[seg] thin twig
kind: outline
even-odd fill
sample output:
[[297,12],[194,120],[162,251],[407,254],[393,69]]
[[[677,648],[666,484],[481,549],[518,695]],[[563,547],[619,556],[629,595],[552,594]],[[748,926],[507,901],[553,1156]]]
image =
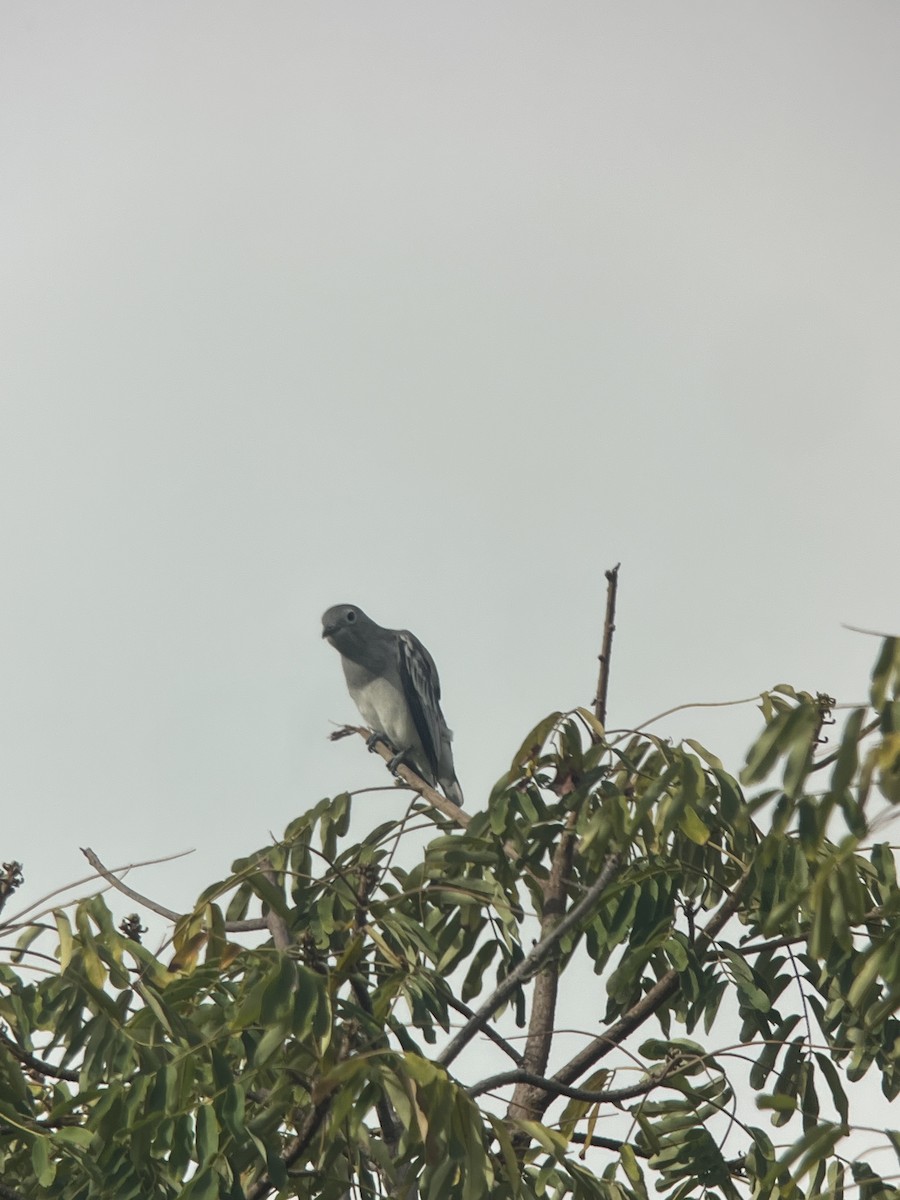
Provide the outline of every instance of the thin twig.
[[617,563],[615,567],[605,572],[607,583],[607,598],[603,637],[599,658],[600,665],[594,712],[599,722],[605,727],[613,634],[615,630],[615,615],[618,575],[621,563]]
[[762,692],[753,696],[743,699],[714,702],[692,702],[676,705],[647,719],[632,729],[614,731],[626,734],[632,734],[637,733],[649,726],[666,717],[685,710],[738,706],[758,702],[762,697]]
[[622,858],[618,853],[609,854],[598,877],[582,898],[550,932],[538,942],[517,967],[506,977],[438,1056],[435,1061],[439,1065],[447,1067],[484,1026],[494,1013],[520,985],[528,979],[555,948],[562,937],[578,924],[586,914],[590,913],[620,868]]
[[849,631],[880,638],[885,640],[889,640],[900,635],[886,633],[854,626],[843,622],[842,627]]

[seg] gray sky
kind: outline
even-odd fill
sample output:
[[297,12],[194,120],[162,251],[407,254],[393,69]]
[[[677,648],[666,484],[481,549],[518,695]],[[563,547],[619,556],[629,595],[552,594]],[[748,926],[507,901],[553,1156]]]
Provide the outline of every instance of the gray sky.
[[[631,725],[680,701],[742,698],[780,681],[859,700],[877,643],[841,629],[841,622],[897,630],[900,577],[896,540],[900,357],[900,8],[890,3],[468,4],[84,3],[73,6],[0,3],[0,235],[2,239],[0,749],[5,800],[2,856],[26,862],[24,900],[86,872],[77,847],[89,844],[110,864],[196,847],[194,858],[136,876],[134,884],[178,908],[321,796],[385,780],[358,742],[327,743],[328,722],[354,718],[335,653],[319,639],[319,613],[334,602],[357,602],[384,624],[412,627],[438,659],[467,805],[478,808],[530,726],[547,711],[592,700],[607,567],[623,562],[610,713],[612,725]],[[701,737],[736,762],[758,723],[751,708],[664,722],[659,731]],[[376,794],[359,801],[400,816],[404,799]]]

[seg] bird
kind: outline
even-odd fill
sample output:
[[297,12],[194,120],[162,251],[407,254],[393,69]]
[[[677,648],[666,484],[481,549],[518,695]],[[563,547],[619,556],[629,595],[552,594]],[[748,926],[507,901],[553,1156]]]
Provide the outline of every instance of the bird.
[[373,729],[373,741],[382,738],[395,752],[391,767],[404,760],[433,787],[439,785],[448,799],[461,807],[464,796],[455,773],[451,745],[452,736],[440,706],[440,683],[435,663],[425,646],[409,631],[381,627],[355,604],[341,604],[330,607],[322,616],[322,635],[340,654],[349,693],[366,723]]

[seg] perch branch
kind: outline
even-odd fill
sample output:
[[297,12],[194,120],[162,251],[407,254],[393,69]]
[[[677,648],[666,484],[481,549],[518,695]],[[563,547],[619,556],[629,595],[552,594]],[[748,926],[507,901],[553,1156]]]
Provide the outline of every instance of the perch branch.
[[[410,788],[417,792],[435,808],[464,828],[471,822],[471,816],[424,781],[417,773],[404,763],[399,762],[395,771],[397,777]],[[329,740],[336,741],[355,733],[368,742],[373,732],[365,728],[346,725],[329,734]],[[379,740],[373,743],[373,752],[379,754],[386,763],[390,763],[395,756],[387,745]]]

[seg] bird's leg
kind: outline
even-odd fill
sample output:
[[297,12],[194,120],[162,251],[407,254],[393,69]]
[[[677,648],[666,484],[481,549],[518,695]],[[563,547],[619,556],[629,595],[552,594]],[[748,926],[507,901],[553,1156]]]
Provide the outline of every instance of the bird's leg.
[[392,773],[396,775],[398,766],[402,764],[407,766],[416,771],[416,768],[407,760],[406,751],[400,751],[393,756],[387,763],[388,768]]
[[396,748],[388,737],[382,732],[374,731],[366,740],[367,749],[371,752],[375,752],[378,743],[381,742],[390,750],[396,753]]

